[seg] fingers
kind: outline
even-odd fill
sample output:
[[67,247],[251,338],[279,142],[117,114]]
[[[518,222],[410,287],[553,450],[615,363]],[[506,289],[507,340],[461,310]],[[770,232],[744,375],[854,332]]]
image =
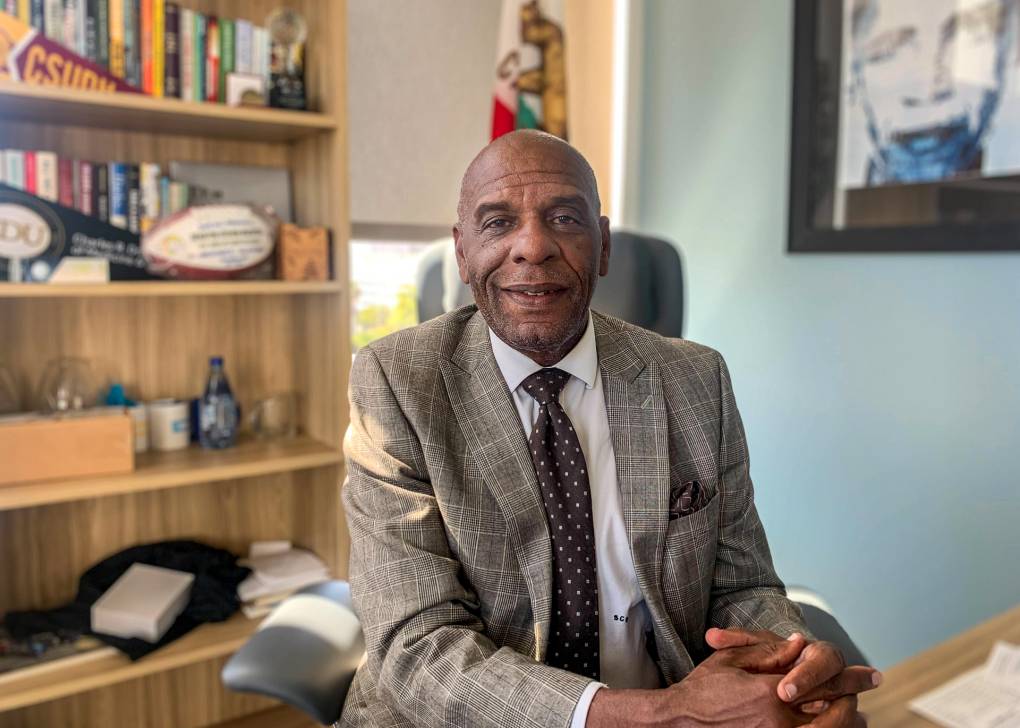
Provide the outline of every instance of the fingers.
[[711,628],[706,633],[706,643],[715,650],[749,646],[770,641],[780,641],[782,638],[769,631],[751,631],[735,628],[729,629]]
[[804,637],[798,639],[763,642],[747,646],[728,648],[717,652],[710,658],[725,665],[755,673],[767,673],[784,672],[804,649],[805,645]]
[[809,725],[813,728],[858,728],[866,725],[862,718],[857,712],[857,698],[854,694],[832,701],[829,707],[816,717]]
[[811,701],[832,700],[844,696],[873,690],[882,683],[882,674],[873,668],[854,666],[845,669],[820,685],[804,694],[798,694],[797,700],[807,702]]
[[843,671],[845,662],[841,652],[828,642],[815,642],[806,646],[803,651],[802,660],[790,670],[778,686],[778,694],[781,700],[789,702],[809,693]]

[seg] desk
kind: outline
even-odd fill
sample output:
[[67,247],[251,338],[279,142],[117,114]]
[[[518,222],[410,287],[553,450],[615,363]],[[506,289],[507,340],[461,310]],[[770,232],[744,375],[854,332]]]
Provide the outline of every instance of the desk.
[[999,640],[1020,644],[1020,605],[882,672],[885,679],[882,686],[876,690],[862,695],[860,699],[860,709],[867,714],[870,728],[886,728],[927,727],[935,724],[909,711],[907,706],[910,701],[972,668],[979,666],[986,660],[994,643]]

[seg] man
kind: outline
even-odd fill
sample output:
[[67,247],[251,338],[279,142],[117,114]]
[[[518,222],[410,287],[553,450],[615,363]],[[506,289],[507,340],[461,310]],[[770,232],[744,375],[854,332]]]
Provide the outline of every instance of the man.
[[[1015,38],[1017,0],[928,0],[923,4],[896,0],[847,0],[849,13],[851,81],[847,109],[860,99],[872,149],[865,174],[866,186],[936,181],[967,173],[980,174],[990,166],[983,153],[1007,83]],[[847,142],[861,138],[852,132],[844,133]],[[858,169],[850,169],[850,176],[859,175]]]
[[519,131],[498,138],[477,156],[464,176],[454,237],[461,278],[473,288],[476,303],[365,347],[353,365],[350,427],[345,444],[349,477],[343,496],[352,538],[351,581],[354,600],[366,634],[367,659],[354,680],[341,724],[349,726],[717,726],[861,726],[855,695],[876,683],[874,670],[846,668],[832,645],[807,642],[801,618],[776,577],[752,499],[744,438],[723,361],[712,349],[660,336],[588,310],[596,280],[609,269],[610,237],[591,167],[569,144],[541,132]]

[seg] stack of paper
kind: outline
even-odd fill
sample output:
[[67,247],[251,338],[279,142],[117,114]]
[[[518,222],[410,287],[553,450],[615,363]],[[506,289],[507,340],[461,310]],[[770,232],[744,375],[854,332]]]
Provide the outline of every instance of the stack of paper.
[[331,579],[327,565],[311,551],[293,548],[288,541],[275,542],[256,542],[250,547],[249,557],[239,563],[252,569],[253,573],[238,585],[238,594],[245,615],[251,618],[268,613],[281,601],[301,588]]
[[947,728],[1004,728],[1008,726],[1020,726],[1020,646],[999,642],[995,646],[985,665],[966,673],[935,690],[920,697],[910,703],[911,710]]

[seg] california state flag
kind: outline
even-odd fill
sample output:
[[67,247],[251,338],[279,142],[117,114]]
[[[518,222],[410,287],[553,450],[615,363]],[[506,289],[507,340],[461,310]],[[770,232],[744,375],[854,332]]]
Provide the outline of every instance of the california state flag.
[[566,77],[563,23],[563,0],[503,0],[497,61],[492,130],[493,139],[515,129],[537,128],[567,139],[566,101]]

